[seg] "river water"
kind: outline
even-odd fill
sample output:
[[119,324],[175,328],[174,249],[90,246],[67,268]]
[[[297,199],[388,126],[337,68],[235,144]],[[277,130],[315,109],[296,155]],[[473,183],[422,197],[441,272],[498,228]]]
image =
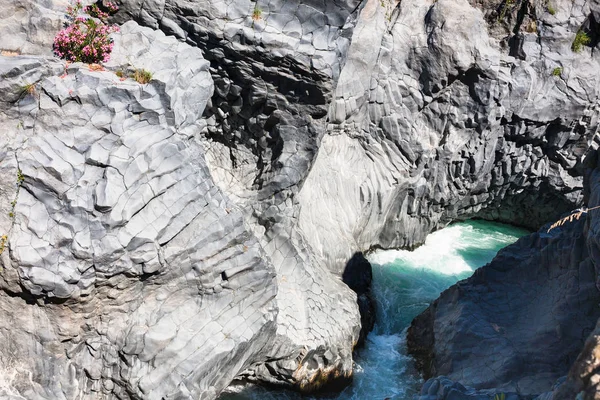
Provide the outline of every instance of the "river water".
[[232,393],[222,395],[220,400],[288,400],[311,399],[362,400],[400,400],[411,399],[423,382],[414,369],[411,358],[407,356],[405,346],[406,330],[413,318],[421,312],[447,288],[459,280],[469,277],[475,269],[488,263],[500,249],[512,243],[529,232],[511,226],[484,221],[475,220],[455,224],[429,235],[424,245],[411,252],[402,250],[378,251],[368,256],[373,268],[372,290],[377,303],[377,319],[374,331],[369,334],[365,347],[357,353],[353,384],[337,395],[320,397],[302,396],[294,392],[266,389],[256,386],[232,389]]

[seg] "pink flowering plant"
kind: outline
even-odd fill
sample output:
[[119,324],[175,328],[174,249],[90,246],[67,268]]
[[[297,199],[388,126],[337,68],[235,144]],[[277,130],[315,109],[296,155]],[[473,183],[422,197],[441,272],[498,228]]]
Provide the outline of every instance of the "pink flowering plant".
[[102,10],[95,4],[89,6],[83,7],[80,0],[78,0],[75,5],[67,7],[67,15],[68,21],[65,27],[55,36],[54,43],[54,53],[58,56],[71,62],[98,63],[108,61],[113,47],[113,40],[108,36],[112,33],[118,31],[118,26],[107,24],[108,15],[118,11],[118,5],[108,2],[103,5],[106,11]]

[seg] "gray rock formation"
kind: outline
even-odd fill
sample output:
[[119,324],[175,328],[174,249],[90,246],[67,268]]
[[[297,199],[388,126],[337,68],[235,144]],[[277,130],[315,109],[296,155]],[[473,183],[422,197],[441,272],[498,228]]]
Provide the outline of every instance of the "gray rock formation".
[[[112,71],[96,72],[76,63],[66,68],[57,61],[30,57],[0,57],[2,92],[2,181],[0,190],[2,243],[0,368],[3,372],[2,393],[30,399],[117,398],[213,398],[241,370],[251,364],[275,331],[276,303],[275,271],[240,212],[212,182],[200,144],[192,135],[200,130],[200,116],[213,90],[207,63],[197,49],[130,22],[115,36],[116,48],[109,67],[124,67],[131,59],[134,67],[151,69],[154,79],[146,86],[129,79],[121,81]],[[25,84],[35,84],[34,92],[22,92]]]
[[598,375],[598,370],[600,362],[600,357],[597,356],[600,349],[600,321],[588,338],[579,356],[572,366],[566,379],[551,392],[546,393],[544,397],[540,396],[539,400],[559,400],[564,399],[579,398],[583,400],[597,400],[600,396],[600,391]]
[[[597,344],[597,332],[592,334],[584,348],[584,343],[592,331],[600,314],[600,292],[597,287],[600,261],[598,257],[598,229],[600,217],[595,209],[585,213],[571,214],[566,222],[553,228],[548,224],[535,233],[502,250],[491,263],[476,271],[472,277],[457,284],[446,291],[422,314],[414,320],[409,330],[408,348],[417,359],[417,364],[427,377],[443,375],[475,388],[517,391],[522,394],[539,394],[550,390],[557,379],[567,374],[570,368],[569,384],[560,386],[554,393],[556,399],[572,398],[588,384],[594,391],[595,379],[590,379],[590,374],[596,374],[590,354]],[[600,169],[596,168],[588,181],[591,191],[589,202],[590,208],[600,204]],[[567,387],[573,396],[566,395]]]
[[[57,354],[70,351],[68,363],[56,365],[56,374],[74,386],[70,392],[51,387],[37,396],[53,398],[103,392],[121,396],[160,398],[164,396],[214,397],[237,375],[252,365],[246,377],[279,382],[309,390],[339,378],[347,380],[352,374],[352,349],[357,341],[360,322],[354,293],[331,275],[321,263],[311,268],[311,257],[301,245],[303,239],[284,240],[279,236],[263,237],[260,244],[238,208],[214,185],[205,163],[205,150],[197,135],[207,124],[201,117],[213,88],[207,65],[199,50],[155,31],[129,23],[124,25],[107,68],[113,72],[92,72],[79,65],[70,66],[34,58],[3,58],[6,94],[3,118],[14,132],[7,143],[14,149],[5,156],[8,191],[5,197],[7,247],[10,253],[6,290],[12,297],[51,304],[57,314],[76,305],[87,328],[74,322],[68,337],[55,339],[63,343],[75,342],[79,351],[56,347]],[[148,86],[117,78],[115,70],[150,69],[154,78]],[[23,394],[23,377],[16,377],[5,390]],[[16,346],[15,355],[40,342],[32,339]],[[55,325],[32,318],[31,324],[52,331]],[[49,378],[44,366],[36,365],[23,367]],[[139,304],[124,312],[117,312],[136,297]],[[35,94],[23,92],[28,83],[36,83]],[[96,344],[91,358],[82,342]],[[273,259],[278,264],[279,282],[274,281]],[[92,319],[101,303],[103,320]],[[20,173],[25,178],[21,186],[13,186]],[[16,231],[15,225],[22,217],[28,221]],[[48,252],[31,252],[31,244]],[[8,42],[6,49],[21,51]],[[37,382],[45,389],[49,382]],[[282,236],[291,234],[286,226]],[[279,290],[282,299],[273,299]]]
[[[247,219],[276,268],[278,280],[278,328],[269,362],[259,363],[243,376],[250,380],[262,380],[275,384],[293,384],[304,390],[316,388],[331,377],[349,378],[352,369],[351,352],[358,339],[359,326],[355,296],[350,294],[341,282],[332,280],[327,266],[306,242],[306,238],[297,228],[300,209],[296,196],[309,171],[326,127],[327,110],[348,44],[352,18],[359,1],[311,2],[293,1],[256,2],[241,0],[225,5],[215,0],[189,6],[187,2],[122,2],[121,20],[132,17],[143,24],[164,30],[202,49],[210,62],[215,91],[205,113],[207,126],[204,132],[206,156],[214,181],[245,211]],[[334,286],[324,291],[320,282],[330,282]]]
[[589,256],[583,218],[546,233],[548,226],[502,250],[490,264],[476,271],[472,277],[448,289],[422,314],[413,323],[409,330],[408,347],[417,358],[426,377],[443,375],[475,388],[494,388],[526,394],[538,394],[549,390],[557,379],[567,373],[600,315],[600,293],[596,287],[596,271],[593,258]]
[[508,393],[494,390],[482,390],[478,391],[442,376],[440,377],[428,380],[423,386],[420,393],[413,398],[417,400],[488,400],[496,398],[502,398],[506,400],[529,400],[533,397],[523,396],[513,392]]
[[42,2],[35,2],[28,0],[0,0],[0,6],[2,10],[0,17],[0,52],[10,54],[40,54],[51,55],[54,35],[63,27],[63,19],[64,11],[69,2],[64,0],[46,0]]
[[[511,57],[500,40],[487,34],[491,29],[482,12],[465,1],[447,0],[433,2],[405,1],[386,9],[373,0],[364,5],[329,111],[329,134],[323,139],[318,156],[299,196],[301,205],[300,227],[306,232],[312,246],[334,266],[354,248],[387,247],[410,247],[420,244],[427,233],[454,220],[477,216],[535,228],[573,208],[581,201],[581,161],[597,133],[599,81],[597,52],[586,46],[580,54],[569,50],[576,32],[594,12],[597,3],[556,3],[559,12],[551,16],[541,4],[531,3],[540,28],[531,34],[519,25],[512,27],[528,41],[523,47],[524,59]],[[560,76],[553,76],[554,67],[562,67]]]
[[[124,398],[214,398],[234,377],[285,385],[308,391],[352,375],[352,350],[359,337],[360,323],[355,294],[337,278],[354,252],[375,247],[412,247],[422,242],[428,233],[454,220],[478,216],[536,228],[582,203],[582,164],[589,149],[597,147],[599,80],[597,42],[598,1],[505,2],[353,0],[163,1],[123,0],[115,21],[135,20],[149,29],[127,22],[115,37],[115,52],[106,72],[90,71],[83,65],[65,66],[54,59],[1,57],[0,121],[4,129],[0,189],[0,228],[8,237],[2,241],[1,305],[4,340],[0,352],[7,379],[4,393],[27,398],[119,397]],[[61,23],[58,13],[67,3],[1,0],[0,47],[4,54],[49,54],[52,38]],[[116,78],[115,70],[146,67],[155,78],[147,86]],[[565,363],[577,355],[585,335],[567,330],[561,344],[574,339],[562,353]],[[589,31],[592,41],[578,54],[569,49],[579,29]],[[24,85],[36,82],[35,94],[24,92]],[[523,346],[536,338],[534,333],[522,339]],[[587,270],[569,272],[575,279]],[[497,371],[516,376],[509,367]]]

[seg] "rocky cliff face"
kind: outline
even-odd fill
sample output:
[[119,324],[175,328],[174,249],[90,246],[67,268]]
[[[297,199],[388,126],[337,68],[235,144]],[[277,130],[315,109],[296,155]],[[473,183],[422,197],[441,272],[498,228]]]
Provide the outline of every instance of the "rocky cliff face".
[[414,321],[409,331],[409,347],[416,356],[426,377],[443,375],[469,386],[519,392],[523,394],[538,394],[550,389],[555,381],[566,374],[576,358],[600,315],[598,307],[600,293],[596,287],[597,270],[588,245],[586,222],[591,225],[594,214],[593,210],[588,218],[584,217],[547,232],[548,226],[502,250],[490,264],[476,271],[473,276],[445,291],[428,310]]
[[[95,72],[76,64],[69,66],[44,58],[4,57],[1,64],[3,102],[2,205],[2,333],[3,395],[20,395],[28,399],[111,395],[123,398],[159,398],[171,396],[213,397],[237,374],[236,370],[250,364],[275,330],[275,272],[239,211],[212,182],[199,143],[190,137],[213,90],[207,64],[199,50],[132,23],[123,25],[111,66],[126,64],[128,55],[135,54],[136,68],[151,67],[157,80],[143,86],[131,80],[121,81],[112,71]],[[25,92],[23,86],[35,83],[35,89]]]
[[[326,1],[292,0],[205,2],[123,0],[116,20],[124,24],[107,71],[90,71],[85,65],[67,65],[49,57],[7,57],[16,53],[50,55],[52,38],[59,26],[63,2],[30,3],[0,2],[5,13],[0,21],[1,80],[0,120],[5,131],[0,197],[2,240],[2,304],[5,338],[0,358],[9,378],[2,386],[6,394],[28,398],[214,398],[235,376],[309,390],[352,376],[352,350],[359,338],[360,320],[355,294],[339,280],[352,253],[374,247],[411,247],[452,220],[478,216],[535,228],[582,203],[583,162],[589,150],[596,147],[598,120],[597,2],[505,2],[353,0]],[[146,67],[155,77],[148,86],[116,78],[115,70]],[[567,363],[580,349],[589,325],[586,318],[579,333],[568,331],[563,341],[574,340],[562,354]],[[578,54],[570,49],[576,33],[583,28],[592,40]],[[569,272],[591,296],[589,269]],[[523,347],[537,338],[533,333],[522,340]],[[500,368],[506,379],[519,373]],[[35,82],[34,94],[22,89]]]
[[[600,173],[595,155],[589,155],[591,167],[587,187],[591,192],[589,196],[590,212],[570,214],[565,222],[553,228],[548,224],[535,233],[502,250],[491,263],[478,270],[472,277],[457,284],[446,291],[422,314],[413,321],[408,333],[408,345],[425,377],[442,375],[478,389],[515,392],[522,396],[540,394],[540,399],[598,399],[597,374],[598,331],[596,321],[600,315],[598,283],[598,227],[599,219],[596,207],[600,198]],[[432,380],[424,387],[423,395],[434,394],[448,399],[453,382]],[[460,398],[469,398],[466,388],[459,388]]]
[[[593,4],[579,5],[570,11],[567,4],[557,3],[558,12],[551,16],[541,4],[523,2],[523,7],[534,7],[539,29],[529,33],[522,24],[513,27],[518,34],[527,38],[522,59],[511,57],[501,41],[488,34],[492,28],[482,12],[465,1],[402,2],[387,9],[372,1],[365,4],[329,112],[330,134],[323,139],[315,164],[300,194],[301,209],[300,224],[305,231],[314,232],[312,244],[332,263],[353,246],[410,247],[421,243],[426,234],[452,220],[476,216],[538,228],[544,222],[574,207],[581,199],[581,160],[597,132],[598,60],[588,47],[580,55],[569,50],[575,33],[592,16]],[[318,213],[323,209],[330,210],[331,218],[325,218]],[[560,76],[553,76],[553,68],[561,68]]]

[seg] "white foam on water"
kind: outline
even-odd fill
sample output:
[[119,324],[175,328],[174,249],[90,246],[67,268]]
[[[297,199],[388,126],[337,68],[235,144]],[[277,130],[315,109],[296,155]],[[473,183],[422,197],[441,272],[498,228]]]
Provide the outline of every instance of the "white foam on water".
[[428,236],[424,244],[413,251],[403,250],[378,250],[368,256],[369,261],[376,264],[383,265],[395,263],[401,261],[407,266],[414,268],[423,268],[432,270],[443,274],[454,275],[467,271],[472,271],[471,267],[457,251],[459,249],[464,247],[463,238],[473,231],[473,227],[456,224],[439,231],[433,233]]
[[[479,221],[472,221],[453,225],[429,235],[424,245],[413,251],[396,250],[376,251],[367,257],[373,265],[373,278],[372,291],[377,304],[377,321],[374,331],[369,334],[365,345],[356,358],[353,383],[342,392],[327,399],[346,400],[382,400],[388,398],[395,400],[411,399],[418,389],[422,380],[414,371],[411,358],[406,354],[406,330],[412,319],[421,312],[445,289],[460,279],[467,277],[475,269],[490,261],[499,249],[515,241],[527,232],[509,226]],[[314,398],[287,391],[271,390],[255,386],[242,388],[230,388],[231,397],[224,397],[228,400],[297,400]]]

